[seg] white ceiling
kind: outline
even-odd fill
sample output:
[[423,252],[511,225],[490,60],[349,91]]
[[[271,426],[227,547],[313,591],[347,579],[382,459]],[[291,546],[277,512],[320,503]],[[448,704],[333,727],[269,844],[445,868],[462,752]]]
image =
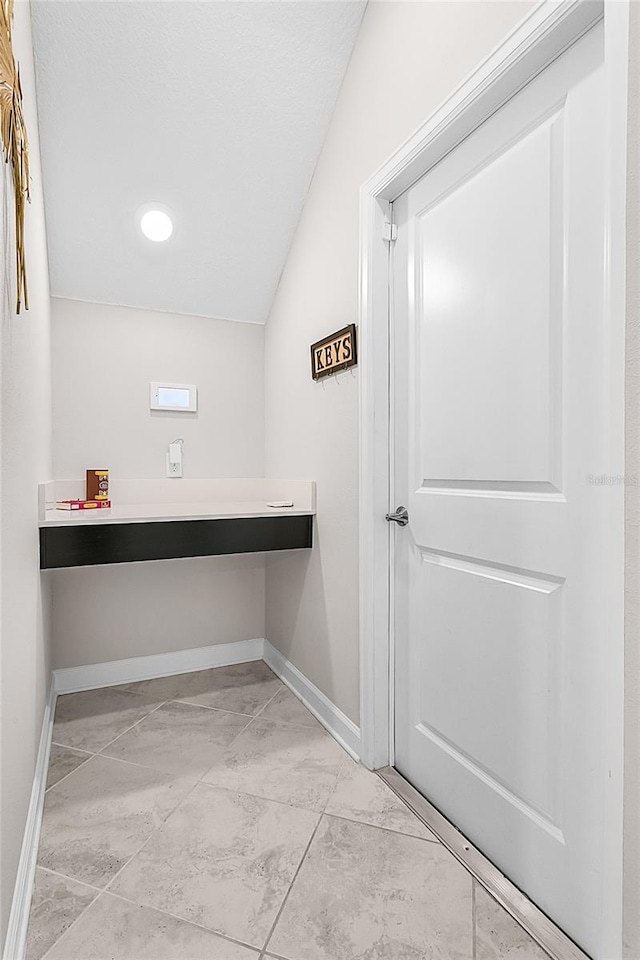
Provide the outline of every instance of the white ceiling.
[[[200,3],[181,0],[37,0],[32,7],[52,294],[56,296],[260,323],[266,320],[366,4],[360,0],[284,0],[206,0]],[[154,244],[140,236],[135,217],[138,207],[157,200],[175,213],[175,234],[166,244]]]

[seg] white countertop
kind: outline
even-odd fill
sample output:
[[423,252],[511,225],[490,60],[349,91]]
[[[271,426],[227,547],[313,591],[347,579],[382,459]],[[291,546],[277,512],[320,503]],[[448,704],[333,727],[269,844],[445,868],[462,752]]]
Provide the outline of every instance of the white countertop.
[[246,518],[294,516],[309,515],[316,511],[297,507],[295,503],[293,507],[283,508],[268,507],[266,501],[221,501],[215,502],[160,503],[152,504],[115,504],[110,508],[69,511],[56,509],[47,509],[43,520],[40,521],[40,527],[46,527],[76,525],[92,525],[160,521],[236,519]]
[[[314,515],[316,511],[315,483],[311,481],[295,481],[264,478],[136,479],[113,478],[110,484],[111,508],[68,511],[55,508],[56,501],[82,498],[84,494],[84,481],[76,479],[50,481],[39,486],[39,527],[54,527],[187,520],[205,520]],[[268,507],[268,502],[293,501],[293,507]]]

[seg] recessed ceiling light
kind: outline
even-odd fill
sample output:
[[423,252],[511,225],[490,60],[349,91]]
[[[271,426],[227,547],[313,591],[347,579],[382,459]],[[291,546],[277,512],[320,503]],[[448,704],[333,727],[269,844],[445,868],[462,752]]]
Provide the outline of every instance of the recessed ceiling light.
[[172,218],[167,208],[159,204],[151,203],[145,205],[139,209],[137,217],[140,229],[143,235],[148,239],[154,242],[158,243],[166,241],[171,237],[174,227]]

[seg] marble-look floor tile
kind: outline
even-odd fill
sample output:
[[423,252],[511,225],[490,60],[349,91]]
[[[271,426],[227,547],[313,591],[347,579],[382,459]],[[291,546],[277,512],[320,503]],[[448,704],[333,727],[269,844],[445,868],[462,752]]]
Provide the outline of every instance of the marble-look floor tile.
[[89,759],[90,759],[91,753],[81,752],[52,742],[47,773],[46,789],[48,789]]
[[469,960],[472,956],[472,879],[442,845],[325,815],[304,861],[267,947],[268,951],[293,960],[455,960]]
[[437,842],[437,838],[410,810],[377,775],[348,758],[341,771],[336,787],[327,804],[326,813],[352,820]]
[[76,881],[37,868],[30,912],[26,948],[26,960],[40,960],[53,945],[98,895],[98,891]]
[[273,923],[318,820],[317,816],[309,812],[266,800],[198,784],[117,878],[111,890],[137,902],[163,910],[226,935],[261,948]]
[[92,752],[98,752],[110,742],[157,707],[162,701],[123,692],[111,687],[60,696],[57,700],[53,733],[53,739],[55,743]]
[[257,951],[222,938],[207,930],[149,908],[126,902],[104,892],[59,943],[48,953],[47,960],[259,960]]
[[193,787],[193,781],[96,755],[47,792],[39,850],[39,865],[98,887],[104,887]]
[[[279,957],[275,954],[268,953],[264,953],[259,960],[284,960]],[[286,960],[301,960],[301,958],[284,958]]]
[[215,785],[318,811],[322,810],[333,788],[346,756],[345,752],[319,724],[312,728],[274,723],[257,718],[216,760],[203,779]]
[[278,722],[313,727],[318,726],[318,721],[302,703],[284,684],[269,702],[260,715],[260,719],[266,719]]
[[123,685],[119,689],[165,700],[173,699],[248,715],[256,715],[281,687],[281,682],[262,660],[245,663]]
[[479,960],[534,960],[550,960],[549,956],[535,942],[516,922],[486,891],[481,885],[475,882],[475,927],[476,949],[475,957]]
[[105,748],[102,754],[177,774],[198,779],[208,770],[215,759],[251,721],[247,716],[173,701],[166,703]]

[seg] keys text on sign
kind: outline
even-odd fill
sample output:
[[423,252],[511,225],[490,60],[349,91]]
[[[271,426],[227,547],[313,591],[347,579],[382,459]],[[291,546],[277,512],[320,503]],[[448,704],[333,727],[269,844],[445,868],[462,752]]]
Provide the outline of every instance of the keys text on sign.
[[311,345],[311,360],[312,376],[315,381],[324,377],[334,374],[357,364],[356,324],[350,324],[337,332]]

